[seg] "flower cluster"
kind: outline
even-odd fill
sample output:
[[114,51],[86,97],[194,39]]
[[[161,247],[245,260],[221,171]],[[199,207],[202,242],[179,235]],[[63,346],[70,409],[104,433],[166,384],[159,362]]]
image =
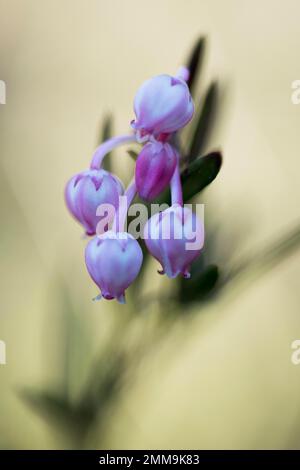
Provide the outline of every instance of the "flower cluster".
[[[72,177],[66,185],[65,198],[68,209],[74,217],[83,227],[88,236],[96,236],[90,240],[86,247],[85,260],[88,272],[102,293],[95,298],[116,299],[120,302],[125,302],[125,291],[138,275],[143,261],[142,250],[137,240],[124,230],[128,208],[137,193],[144,201],[152,201],[170,185],[172,204],[170,208],[151,217],[146,224],[144,230],[145,243],[149,251],[160,263],[162,267],[161,273],[173,278],[180,274],[189,278],[189,269],[192,262],[199,254],[203,246],[204,238],[203,222],[189,209],[183,206],[182,190],[180,176],[180,157],[175,135],[181,129],[191,120],[194,112],[194,106],[187,83],[189,71],[182,66],[176,76],[160,75],[146,81],[139,89],[134,100],[135,120],[131,121],[132,132],[128,135],[115,137],[106,141],[97,148],[91,160],[90,168]],[[126,190],[118,177],[103,169],[102,164],[105,155],[118,145],[136,142],[143,145],[136,162],[134,179]],[[101,223],[102,212],[97,209],[108,205],[114,207],[114,213],[105,218],[105,224]],[[120,204],[120,196],[125,196],[126,204]],[[197,243],[193,243],[196,233]]]

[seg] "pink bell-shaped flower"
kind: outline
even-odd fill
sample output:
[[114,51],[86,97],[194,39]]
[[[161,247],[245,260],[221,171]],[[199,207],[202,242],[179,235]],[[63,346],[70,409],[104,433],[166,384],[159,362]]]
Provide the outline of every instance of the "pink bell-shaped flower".
[[[119,204],[119,196],[123,194],[124,189],[120,180],[114,175],[102,169],[91,169],[82,172],[72,177],[67,184],[65,190],[65,198],[68,209],[78,222],[82,224],[87,235],[94,235],[96,232],[96,228],[100,218],[96,213],[99,206],[103,204],[111,204],[116,210]],[[108,224],[112,221],[107,218]],[[111,217],[113,219],[113,212]]]
[[162,267],[161,275],[165,273],[168,277],[173,278],[181,274],[185,277],[190,277],[189,269],[191,264],[199,255],[204,243],[204,226],[201,220],[187,207],[183,207],[179,204],[173,204],[170,208],[151,217],[146,224],[144,230],[144,236],[146,245],[150,253],[161,263]]
[[109,300],[116,299],[121,303],[125,303],[125,291],[136,278],[140,270],[143,259],[142,251],[137,241],[131,235],[126,232],[119,232],[109,231],[91,240],[86,247],[85,256],[85,260],[88,271],[90,275],[99,288],[101,292],[97,299],[103,297]]
[[135,181],[138,193],[141,198],[150,201],[157,197],[169,184],[175,169],[177,160],[177,156],[173,148],[169,143],[165,143],[154,141],[146,144],[141,151],[136,161],[135,176]]
[[136,116],[136,120],[132,122],[132,127],[142,136],[149,134],[156,136],[160,134],[167,134],[175,132],[185,126],[192,118],[194,111],[194,105],[187,85],[183,78],[179,77],[174,77],[165,74],[154,77],[144,82],[137,92],[134,101],[134,111]]

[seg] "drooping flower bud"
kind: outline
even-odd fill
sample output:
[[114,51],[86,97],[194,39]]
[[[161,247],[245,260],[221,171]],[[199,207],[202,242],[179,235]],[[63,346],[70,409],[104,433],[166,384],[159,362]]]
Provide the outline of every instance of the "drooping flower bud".
[[[102,204],[110,204],[117,210],[119,202],[119,196],[123,193],[124,189],[120,180],[114,175],[102,169],[97,170],[91,169],[82,172],[72,177],[67,184],[65,190],[65,198],[67,206],[72,214],[83,226],[87,235],[94,235],[96,232],[96,228],[100,218],[96,213],[98,207]],[[108,224],[113,217],[113,213],[107,217]]]
[[168,277],[173,278],[181,274],[186,278],[190,277],[189,269],[191,264],[199,255],[204,243],[204,226],[201,220],[188,208],[174,203],[170,208],[151,217],[146,224],[144,230],[144,236],[146,245],[150,253],[161,263],[162,267],[161,275],[165,273]]
[[116,299],[121,303],[125,303],[125,291],[138,275],[142,264],[143,256],[142,251],[137,241],[131,235],[126,232],[119,232],[109,231],[91,240],[86,247],[85,258],[87,268],[90,275],[101,291],[101,295],[96,298],[104,297],[107,300]]
[[137,158],[135,172],[135,180],[138,194],[142,198],[149,201],[153,200],[156,197],[167,187],[173,175],[177,161],[177,156],[171,144],[154,141],[156,142],[150,142],[145,145]]
[[133,128],[141,133],[141,135],[150,134],[156,136],[162,133],[168,134],[175,132],[186,125],[192,117],[194,112],[194,105],[187,84],[182,78],[165,75],[160,75],[147,80],[139,89],[134,100],[134,108],[136,119],[132,124]]

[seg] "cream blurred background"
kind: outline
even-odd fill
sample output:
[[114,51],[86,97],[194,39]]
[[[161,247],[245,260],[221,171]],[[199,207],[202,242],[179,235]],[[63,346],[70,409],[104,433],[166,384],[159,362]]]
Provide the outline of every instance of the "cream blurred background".
[[[73,365],[67,374],[71,392],[78,387],[104,337],[109,337],[112,322],[130,308],[107,302],[92,304],[91,299],[97,292],[86,272],[83,260],[84,241],[80,240],[81,231],[66,211],[63,200],[63,188],[68,177],[87,166],[97,142],[100,121],[108,111],[115,116],[115,133],[126,132],[133,116],[132,100],[138,86],[151,75],[175,72],[200,34],[207,35],[209,42],[205,78],[217,77],[226,90],[220,122],[212,146],[221,146],[224,154],[224,165],[217,179],[207,191],[206,220],[217,220],[217,239],[223,242],[215,258],[222,261],[222,249],[232,243],[241,226],[246,227],[234,257],[266,244],[296,222],[299,216],[300,107],[291,103],[291,82],[300,78],[300,34],[299,29],[300,3],[296,0],[228,0],[224,2],[213,0],[126,0],[0,0],[0,78],[7,84],[7,105],[0,105],[1,153],[1,289],[0,338],[7,344],[7,366],[0,366],[0,448],[65,448],[68,436],[55,437],[51,426],[21,400],[18,391],[26,386],[39,389],[67,379],[57,373],[64,356],[60,327],[60,282],[68,289],[78,325],[73,342]],[[300,448],[300,367],[291,363],[291,341],[300,338],[299,280],[300,276],[300,253],[296,253],[257,281],[234,295],[229,291],[200,313],[176,322],[162,342],[143,359],[136,378],[127,389],[108,419],[104,438],[94,430],[89,446],[117,448]],[[128,182],[134,165],[121,150],[113,158],[115,170]],[[159,289],[161,282],[154,262],[146,275]],[[147,328],[137,325],[138,334],[147,337]]]

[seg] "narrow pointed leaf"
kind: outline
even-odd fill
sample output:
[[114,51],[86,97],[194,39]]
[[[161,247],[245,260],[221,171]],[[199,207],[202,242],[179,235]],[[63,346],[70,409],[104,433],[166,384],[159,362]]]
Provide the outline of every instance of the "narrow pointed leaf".
[[223,280],[223,285],[234,281],[240,277],[245,276],[255,279],[269,270],[279,264],[294,252],[300,248],[300,225],[298,222],[295,227],[292,228],[274,242],[270,242],[266,247],[256,251],[256,252],[249,255],[244,259],[241,260],[237,266],[231,268],[227,276]]
[[197,40],[191,52],[189,58],[187,62],[187,67],[190,72],[190,76],[188,82],[187,82],[190,89],[191,93],[193,93],[195,85],[200,74],[204,59],[205,50],[206,44],[206,37],[202,37]]
[[213,152],[203,157],[201,157],[194,161],[189,167],[182,175],[183,194],[183,198],[185,202],[190,199],[201,191],[215,179],[221,167],[222,161],[222,157],[220,152]]
[[49,422],[51,421],[54,425],[60,425],[67,426],[69,430],[76,429],[78,433],[80,429],[85,430],[94,418],[93,411],[89,409],[88,405],[84,408],[80,409],[73,406],[62,397],[53,393],[45,391],[35,391],[26,389],[19,392],[20,396],[26,404],[43,417]]
[[127,152],[131,158],[135,161],[136,161],[138,157],[138,153],[132,150],[127,150]]
[[196,265],[192,270],[192,275],[191,279],[180,279],[179,296],[179,301],[182,303],[186,303],[194,301],[199,301],[204,300],[213,289],[216,285],[219,278],[219,271],[218,266],[212,264],[202,268],[200,272],[197,272],[197,260]]
[[112,117],[109,115],[107,115],[104,119],[102,125],[101,131],[100,142],[101,143],[107,140],[112,137],[112,125],[113,127],[112,121]]
[[213,126],[214,121],[217,102],[218,87],[216,82],[213,82],[209,87],[204,99],[203,103],[200,104],[201,108],[200,114],[197,121],[191,144],[188,157],[188,161],[193,161],[201,154],[204,149]]
[[[102,124],[101,127],[99,139],[98,144],[100,144],[105,141],[112,137],[113,127],[113,121],[111,116],[107,115],[104,119]],[[107,155],[106,156],[102,166],[105,170],[110,171],[112,170],[111,159],[110,160],[111,154],[111,153]]]

